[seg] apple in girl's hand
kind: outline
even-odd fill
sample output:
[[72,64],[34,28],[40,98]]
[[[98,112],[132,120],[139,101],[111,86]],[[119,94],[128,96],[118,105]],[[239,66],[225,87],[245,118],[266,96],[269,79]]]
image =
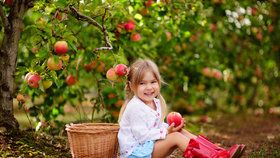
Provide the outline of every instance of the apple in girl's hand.
[[116,64],[114,71],[115,69],[115,73],[119,76],[123,76],[127,74],[127,66],[123,64],[118,64],[117,66]]
[[173,122],[174,123],[174,127],[179,126],[181,124],[182,118],[181,114],[177,112],[170,112],[167,116],[167,122],[170,126]]

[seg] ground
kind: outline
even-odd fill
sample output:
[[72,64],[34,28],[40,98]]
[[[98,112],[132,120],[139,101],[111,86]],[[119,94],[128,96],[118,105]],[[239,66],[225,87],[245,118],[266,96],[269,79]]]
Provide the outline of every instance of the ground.
[[[202,133],[214,142],[226,148],[236,143],[244,143],[247,147],[243,156],[244,157],[265,157],[273,158],[280,157],[280,117],[273,115],[261,115],[259,116],[247,114],[235,115],[217,116],[209,123],[204,123],[200,125]],[[67,143],[67,137],[65,132],[62,136],[52,136],[41,133],[35,133],[29,130],[25,130],[12,136],[9,136],[4,134],[0,134],[0,157],[55,157],[66,158],[71,157],[69,146]],[[176,150],[169,158],[181,158],[182,152]]]

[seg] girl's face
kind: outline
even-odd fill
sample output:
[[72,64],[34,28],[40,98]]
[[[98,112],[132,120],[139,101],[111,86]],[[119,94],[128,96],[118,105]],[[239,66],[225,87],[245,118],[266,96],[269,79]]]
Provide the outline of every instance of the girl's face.
[[146,71],[144,74],[143,78],[137,86],[135,91],[134,89],[134,92],[144,103],[148,105],[152,105],[153,103],[153,99],[159,94],[160,90],[159,82],[158,81],[155,77],[153,73],[150,71]]

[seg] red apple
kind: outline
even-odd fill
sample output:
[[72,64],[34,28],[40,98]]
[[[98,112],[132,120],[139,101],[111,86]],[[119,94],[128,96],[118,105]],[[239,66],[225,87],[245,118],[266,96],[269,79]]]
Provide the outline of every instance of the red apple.
[[262,31],[258,31],[257,35],[256,33],[256,38],[260,41],[264,40],[263,39],[263,36]]
[[31,72],[28,72],[25,76],[24,80],[27,82],[29,78],[32,74],[35,74]]
[[41,76],[37,74],[31,74],[33,75],[29,75],[31,76],[29,77],[27,82],[30,87],[33,88],[38,88],[39,86],[39,81],[41,80]]
[[149,14],[149,12],[147,8],[144,8],[139,11],[141,15],[145,16]]
[[61,70],[62,68],[62,60],[60,60],[59,58],[58,63],[56,63],[54,58],[52,57],[50,57],[47,62],[48,68],[50,70]]
[[31,50],[31,52],[35,54],[38,53],[39,49],[37,47],[33,47]]
[[68,75],[66,79],[67,86],[68,84],[70,86],[75,84],[76,82],[76,78],[72,75]]
[[63,54],[67,53],[68,49],[68,45],[66,41],[57,41],[54,46],[54,51],[59,55],[63,55]]
[[130,37],[131,40],[135,42],[137,42],[141,40],[141,35],[138,33],[132,33]]
[[101,61],[100,61],[96,69],[97,72],[104,72],[105,70],[105,63]]
[[145,4],[147,8],[151,6],[152,6],[153,2],[153,0],[149,0],[145,2]]
[[213,74],[213,77],[217,79],[217,80],[221,80],[223,77],[223,75],[221,71],[216,69],[214,69],[212,70]]
[[121,32],[124,27],[124,25],[119,23],[118,25],[117,23],[117,32],[120,33],[121,33]]
[[206,67],[202,69],[202,74],[207,77],[211,77],[212,75],[212,70],[208,67]]
[[116,107],[120,107],[124,104],[124,100],[118,100],[115,104]]
[[108,99],[112,99],[117,97],[118,96],[114,93],[112,92],[108,94]]
[[212,32],[216,32],[218,27],[216,23],[211,23],[210,26],[210,28]]
[[91,61],[91,62],[84,65],[85,70],[88,72],[89,72],[95,68],[97,67],[97,62],[98,61],[95,60]]
[[18,101],[18,102],[25,103],[25,99],[24,95],[23,95],[19,93],[16,98]]
[[126,31],[129,32],[133,31],[135,29],[135,25],[133,21],[129,21],[127,22],[123,25]]
[[119,78],[118,77],[116,73],[114,68],[110,68],[107,72],[106,75],[107,79],[112,80],[110,81],[115,81]]
[[63,19],[63,14],[61,12],[57,11],[54,16],[56,16],[54,17],[60,21],[64,20]]
[[274,26],[272,25],[268,25],[268,32],[270,33],[274,31]]
[[166,41],[170,41],[172,37],[172,34],[168,31],[164,32],[166,33]]
[[118,118],[119,116],[119,110],[114,110],[113,112],[112,110],[112,115],[114,118]]
[[199,121],[203,123],[206,123],[210,121],[209,117],[206,115],[202,115],[201,117],[200,115]]
[[189,40],[191,42],[193,42],[197,40],[198,39],[198,35],[194,34],[193,36],[192,34]]
[[175,51],[178,53],[179,53],[183,50],[182,49],[181,45],[177,44],[174,46]]
[[255,75],[260,78],[262,78],[262,70],[260,66],[257,66],[255,70]]
[[269,110],[269,114],[278,114],[279,116],[280,112],[280,107],[270,107]]
[[123,64],[119,64],[117,65],[116,65],[114,69],[116,74],[119,76],[123,76],[127,74],[127,66]]
[[167,116],[167,122],[170,126],[173,122],[174,123],[174,127],[179,126],[181,124],[182,118],[181,114],[177,112],[170,112]]
[[251,12],[253,16],[257,15],[258,11],[259,10],[255,7],[251,7]]
[[13,0],[4,0],[4,4],[10,7],[12,7],[13,3]]

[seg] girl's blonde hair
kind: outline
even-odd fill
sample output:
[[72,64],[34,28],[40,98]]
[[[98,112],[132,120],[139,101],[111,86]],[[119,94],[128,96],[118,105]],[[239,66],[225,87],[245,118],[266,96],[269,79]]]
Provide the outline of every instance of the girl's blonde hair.
[[[126,107],[128,102],[133,98],[134,94],[131,88],[136,89],[137,87],[140,83],[144,76],[145,72],[150,71],[153,73],[160,86],[163,82],[160,75],[157,65],[152,61],[148,59],[142,60],[144,59],[138,59],[130,66],[128,76],[127,74],[127,78],[126,87],[125,85],[126,96],[125,101],[121,108],[118,121],[120,122],[121,118]],[[164,99],[160,93],[159,94],[157,97],[160,101],[161,105],[162,115],[161,120],[163,121],[165,117],[167,112],[167,108],[166,103]]]

